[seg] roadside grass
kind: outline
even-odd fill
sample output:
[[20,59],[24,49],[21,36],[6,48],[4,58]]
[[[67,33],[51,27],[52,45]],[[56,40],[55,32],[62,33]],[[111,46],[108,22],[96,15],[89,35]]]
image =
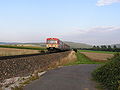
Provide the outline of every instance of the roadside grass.
[[65,66],[69,65],[73,65],[84,64],[105,64],[105,62],[101,62],[93,61],[87,57],[83,54],[80,53],[80,51],[77,51],[76,55],[77,57],[77,61],[67,64]]
[[117,52],[104,51],[99,51],[87,50],[78,50],[81,52],[91,52],[96,53],[100,53],[113,54]]
[[10,45],[0,45],[0,48],[12,48],[21,49],[25,49],[38,50],[46,50],[46,48],[44,47],[39,47],[27,46],[22,46]]

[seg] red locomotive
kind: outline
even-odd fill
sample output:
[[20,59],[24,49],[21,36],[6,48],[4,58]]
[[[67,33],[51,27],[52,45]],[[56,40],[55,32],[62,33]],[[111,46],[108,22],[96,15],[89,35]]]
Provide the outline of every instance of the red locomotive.
[[46,42],[46,46],[49,52],[50,51],[63,51],[70,50],[70,46],[66,44],[57,38],[47,38]]

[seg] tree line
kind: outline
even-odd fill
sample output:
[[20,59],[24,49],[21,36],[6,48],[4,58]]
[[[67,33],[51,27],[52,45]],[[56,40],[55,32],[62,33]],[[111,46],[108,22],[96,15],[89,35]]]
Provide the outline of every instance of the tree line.
[[120,52],[120,48],[118,48],[115,44],[112,48],[110,45],[106,46],[107,45],[95,46],[95,45],[91,48],[86,48],[88,49],[84,48],[80,48],[83,50],[88,50],[101,51],[107,51],[116,52]]

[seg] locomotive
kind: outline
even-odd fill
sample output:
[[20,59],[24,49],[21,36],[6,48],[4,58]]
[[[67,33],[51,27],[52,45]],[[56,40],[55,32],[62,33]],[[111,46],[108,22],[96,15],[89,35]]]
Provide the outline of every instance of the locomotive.
[[66,44],[57,38],[47,38],[46,41],[46,46],[48,51],[52,52],[56,51],[54,52],[59,51],[65,51],[70,50],[70,46]]

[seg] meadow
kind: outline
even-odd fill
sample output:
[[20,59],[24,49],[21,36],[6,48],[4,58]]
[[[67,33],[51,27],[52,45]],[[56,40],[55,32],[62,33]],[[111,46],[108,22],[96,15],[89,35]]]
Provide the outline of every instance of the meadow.
[[45,50],[47,49],[43,47],[31,46],[24,46],[10,45],[0,45],[0,56],[6,56],[19,55],[32,54],[36,53],[40,53],[41,50]]
[[79,51],[77,51],[76,56],[77,56],[77,60],[74,62],[67,64],[68,65],[72,65],[85,64],[104,64],[106,62],[102,62],[94,61],[87,57]]

